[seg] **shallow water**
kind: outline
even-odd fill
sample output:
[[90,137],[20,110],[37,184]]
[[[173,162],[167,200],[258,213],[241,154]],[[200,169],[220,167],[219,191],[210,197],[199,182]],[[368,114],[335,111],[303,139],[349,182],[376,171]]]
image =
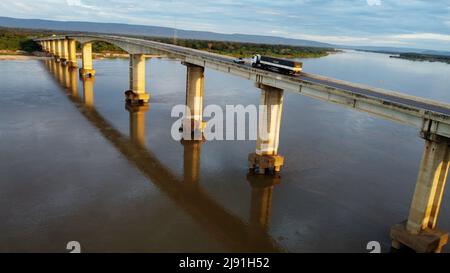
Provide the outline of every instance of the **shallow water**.
[[[423,146],[417,130],[344,108],[286,92],[284,101],[279,153],[287,158],[280,179],[247,176],[247,154],[255,150],[255,141],[216,141],[194,144],[171,140],[170,129],[175,119],[170,117],[172,106],[184,103],[186,68],[174,60],[152,59],[147,61],[147,89],[151,95],[149,108],[126,109],[122,93],[128,88],[128,61],[123,59],[95,61],[96,80],[79,80],[77,73],[49,61],[0,61],[0,218],[0,252],[43,251],[66,252],[67,241],[80,241],[83,251],[127,252],[132,251],[157,252],[226,252],[230,251],[313,252],[366,252],[367,241],[380,241],[384,252],[390,251],[389,227],[407,218]],[[449,83],[450,65],[390,59],[388,55],[348,51],[323,58],[304,60],[305,71],[450,102]],[[208,69],[205,75],[205,106],[211,104],[258,104],[260,92],[252,82]],[[438,225],[441,229],[450,230],[449,206],[444,197]]]

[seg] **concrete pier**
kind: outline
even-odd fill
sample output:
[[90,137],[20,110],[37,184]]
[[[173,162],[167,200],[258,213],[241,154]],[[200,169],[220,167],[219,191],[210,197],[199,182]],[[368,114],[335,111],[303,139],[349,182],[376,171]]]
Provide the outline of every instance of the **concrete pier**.
[[[204,88],[204,67],[188,63],[182,63],[187,67],[186,86],[186,97],[185,101],[186,107],[186,111],[185,118],[183,122],[183,130],[191,131],[191,139],[196,140],[202,140],[202,134],[206,125],[203,121],[203,110]],[[188,133],[187,131],[183,133]]]
[[143,104],[148,103],[150,95],[145,91],[146,81],[146,58],[144,54],[130,54],[129,77],[130,86],[129,90],[125,92],[126,102],[132,104]]
[[260,174],[264,174],[268,171],[279,172],[284,162],[284,158],[278,154],[279,138],[281,124],[283,97],[283,90],[273,87],[261,84],[257,84],[257,87],[261,89],[260,106],[259,113],[258,130],[256,146],[256,152],[250,154],[248,158],[249,162],[249,168],[253,170],[257,169]]
[[425,141],[425,146],[420,166],[414,194],[410,209],[408,220],[405,222],[394,226],[391,230],[392,246],[399,249],[402,246],[406,246],[418,252],[433,252],[437,253],[441,252],[442,248],[448,241],[448,233],[436,229],[436,225],[447,177],[449,165],[449,151],[450,139],[431,134],[421,133]]
[[129,129],[130,139],[133,144],[144,149],[145,145],[145,115],[149,108],[148,105],[138,105],[126,104],[126,108],[129,112]]
[[60,41],[61,45],[61,51],[60,60],[63,65],[67,65],[67,62],[69,58],[68,40],[66,39]]
[[73,68],[77,68],[78,67],[77,63],[76,48],[76,41],[73,39],[69,39],[68,42],[68,59],[67,63],[69,67]]
[[93,69],[92,52],[92,43],[89,42],[87,43],[82,44],[82,68],[80,68],[80,76],[84,78],[93,77],[95,76],[95,70]]
[[56,59],[56,49],[57,45],[56,44],[56,40],[52,40],[50,41],[51,43],[51,53]]
[[56,47],[55,60],[56,62],[60,62],[61,60],[62,53],[63,49],[61,40],[56,40],[56,45],[55,43]]

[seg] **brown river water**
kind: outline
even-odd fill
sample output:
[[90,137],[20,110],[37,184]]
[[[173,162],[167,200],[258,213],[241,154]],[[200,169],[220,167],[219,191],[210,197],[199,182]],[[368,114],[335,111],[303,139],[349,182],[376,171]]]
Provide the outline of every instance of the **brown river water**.
[[[76,70],[72,71],[51,61],[36,60],[20,61],[0,61],[0,219],[0,252],[68,252],[65,245],[70,241],[79,241],[83,252],[368,252],[365,247],[369,241],[380,241],[383,252],[390,252],[389,228],[407,218],[424,143],[416,129],[377,118],[349,109],[285,92],[279,152],[286,158],[280,177],[260,177],[248,174],[247,155],[255,150],[255,141],[209,141],[202,143],[189,143],[172,140],[170,129],[175,119],[170,114],[173,106],[184,103],[186,68],[177,61],[154,58],[147,61],[147,89],[151,95],[149,107],[126,108],[123,92],[128,88],[128,59],[97,60],[93,63],[97,73],[95,79],[80,80]],[[322,58],[304,60],[305,71],[443,101],[450,102],[450,65],[393,59],[386,55],[348,51]],[[243,105],[258,104],[260,91],[249,81],[212,70],[205,70],[205,105]],[[446,190],[437,227],[450,231],[450,208]]]

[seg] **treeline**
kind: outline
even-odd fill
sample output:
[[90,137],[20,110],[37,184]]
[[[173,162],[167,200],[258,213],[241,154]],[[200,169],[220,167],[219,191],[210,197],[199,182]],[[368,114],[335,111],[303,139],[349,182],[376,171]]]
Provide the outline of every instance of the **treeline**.
[[[201,50],[237,57],[249,57],[255,54],[259,54],[268,56],[290,58],[299,58],[320,57],[328,55],[329,52],[334,52],[334,49],[328,48],[305,47],[284,45],[244,43],[238,42],[216,41],[181,39],[174,40],[170,38],[152,37],[138,37],[145,39],[164,43],[175,44],[185,47]],[[13,29],[0,28],[0,50],[19,50],[28,52],[32,52],[40,49],[39,45],[33,41],[33,38],[49,36],[53,34],[62,34],[61,30],[59,32]],[[118,47],[104,42],[95,42],[93,45],[93,52],[98,53],[127,53]]]
[[[33,39],[41,37],[47,37],[52,35],[55,33],[48,31],[39,31],[39,32],[31,30],[30,31],[19,29],[0,28],[0,50],[7,51],[24,51],[30,53],[36,51],[41,50],[40,44],[35,43]],[[113,45],[103,42],[94,42],[93,45],[93,51],[97,53],[109,52],[120,53],[127,53],[120,48]],[[77,44],[78,49],[81,50],[80,44]]]
[[[329,52],[334,52],[335,49],[327,48],[304,47],[283,45],[261,44],[242,43],[236,42],[212,41],[201,40],[179,39],[175,41],[169,38],[153,37],[144,37],[144,39],[171,44],[176,44],[180,46],[201,50],[237,57],[250,57],[255,54],[259,54],[268,56],[290,58],[301,58],[320,57],[328,55]],[[93,51],[97,53],[103,53],[107,52],[112,53],[126,53],[125,51],[111,44],[103,42],[95,42],[93,45]]]
[[398,55],[400,56],[390,56],[393,58],[398,58],[410,60],[415,61],[422,61],[437,62],[441,62],[450,64],[450,56],[438,55],[427,54],[413,53],[402,53]]
[[179,45],[185,47],[207,51],[215,53],[237,57],[250,57],[256,54],[258,54],[275,57],[294,58],[320,57],[328,55],[329,52],[334,52],[334,49],[330,48],[305,47],[274,44],[263,44],[247,43],[223,41],[210,41],[202,40],[180,39],[175,40],[170,38],[149,37],[145,39],[166,43]]
[[[104,42],[94,42],[92,45],[92,49],[94,53],[126,53],[125,51],[118,47],[114,45]],[[79,49],[80,50],[81,50],[81,46],[78,42],[77,46]]]
[[21,30],[16,30],[6,29],[0,28],[0,50],[16,51],[19,50],[28,52],[32,52],[40,49],[40,46],[31,39],[37,36],[35,32],[29,32]]

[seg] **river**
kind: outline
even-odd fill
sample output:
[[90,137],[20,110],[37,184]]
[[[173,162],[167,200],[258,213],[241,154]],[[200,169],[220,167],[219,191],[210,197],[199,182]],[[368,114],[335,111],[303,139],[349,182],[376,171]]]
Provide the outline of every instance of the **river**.
[[[279,151],[286,159],[280,178],[259,178],[247,174],[247,155],[255,150],[255,141],[209,141],[199,144],[185,143],[173,140],[169,131],[175,119],[170,116],[172,106],[185,103],[186,68],[177,61],[154,58],[147,61],[147,89],[151,96],[149,108],[131,109],[125,107],[123,92],[128,88],[128,59],[108,59],[95,61],[96,76],[94,81],[80,81],[76,73],[49,61],[36,60],[0,62],[0,233],[0,252],[67,252],[66,245],[69,241],[79,241],[84,252],[239,252],[254,251],[287,252],[367,252],[366,246],[369,241],[380,241],[383,252],[390,252],[389,228],[407,218],[424,143],[416,129],[289,92],[285,93]],[[305,71],[450,103],[450,65],[394,59],[384,54],[347,51],[322,58],[303,60]],[[205,105],[258,104],[260,92],[250,81],[207,69],[205,75]],[[449,207],[446,190],[437,227],[450,231]]]

